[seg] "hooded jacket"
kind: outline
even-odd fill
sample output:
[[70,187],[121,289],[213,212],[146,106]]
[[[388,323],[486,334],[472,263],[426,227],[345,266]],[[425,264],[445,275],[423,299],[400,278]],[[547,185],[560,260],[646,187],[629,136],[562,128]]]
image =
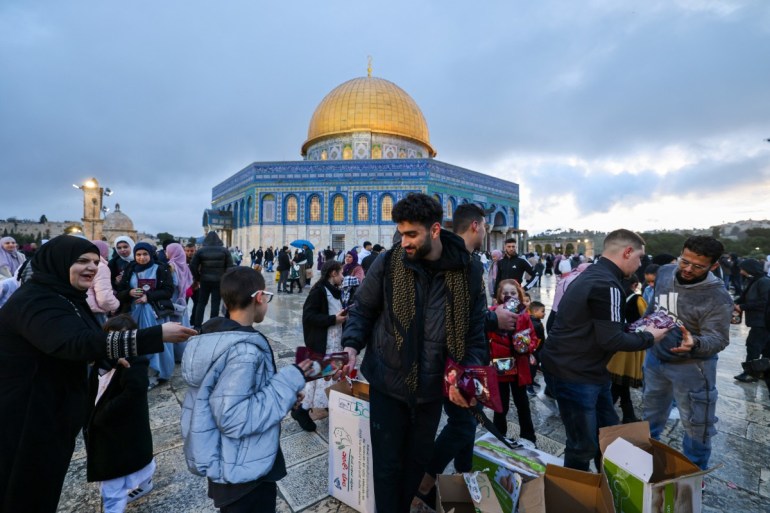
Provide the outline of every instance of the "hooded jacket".
[[416,397],[412,397],[406,382],[408,370],[403,368],[393,329],[393,313],[386,299],[390,276],[388,268],[393,249],[376,259],[356,293],[356,303],[351,309],[343,331],[342,346],[355,348],[360,353],[366,346],[367,350],[360,369],[372,386],[381,392],[405,402],[425,403],[441,399],[444,368],[448,354],[445,309],[448,292],[444,277],[447,271],[464,268],[468,271],[470,304],[466,306],[469,310],[469,324],[465,341],[465,358],[461,363],[467,365],[488,365],[489,358],[484,329],[486,300],[483,284],[483,268],[480,262],[471,258],[462,239],[449,231],[441,230],[442,254],[430,273],[424,268],[423,262],[404,259],[405,267],[415,275],[416,314],[414,322],[421,326],[422,347],[419,356],[419,386]]
[[741,295],[736,301],[744,313],[746,326],[766,328],[765,321],[765,313],[768,303],[770,292],[770,278],[765,274],[762,263],[754,259],[747,258],[741,261],[740,267],[751,275]]
[[226,270],[234,265],[231,253],[224,247],[223,243],[217,234],[212,231],[207,234],[200,249],[194,255],[190,264],[190,269],[194,279],[199,282],[219,282]]
[[648,307],[646,315],[658,310],[664,310],[671,316],[682,323],[692,335],[697,347],[688,353],[677,354],[674,359],[664,343],[655,344],[651,351],[662,361],[688,362],[697,359],[709,359],[726,348],[729,343],[729,329],[734,302],[724,287],[724,283],[709,272],[704,280],[690,284],[680,284],[676,278],[677,264],[669,264],[661,267],[658,272],[652,301]]
[[[281,421],[297,400],[297,393],[303,390],[305,383],[303,375],[295,365],[289,365],[276,372],[272,351],[266,338],[260,332],[220,331],[190,338],[182,360],[182,375],[189,387],[182,406],[181,429],[184,440],[184,452],[188,468],[193,474],[205,476],[215,483],[247,483],[266,475],[272,468],[278,454]],[[225,325],[238,325],[233,321],[223,319],[212,321]]]
[[110,313],[118,311],[121,305],[113,290],[110,270],[107,262],[104,257],[100,257],[100,262],[91,287],[87,292],[88,295],[87,300],[89,306],[94,313]]

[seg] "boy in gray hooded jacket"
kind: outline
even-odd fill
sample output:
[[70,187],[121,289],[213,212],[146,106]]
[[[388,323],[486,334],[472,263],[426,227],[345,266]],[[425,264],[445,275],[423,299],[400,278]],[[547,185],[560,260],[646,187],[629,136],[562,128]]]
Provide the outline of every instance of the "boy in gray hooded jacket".
[[210,495],[215,506],[225,513],[260,511],[265,512],[275,511],[277,491],[276,482],[286,475],[285,461],[279,446],[281,420],[300,401],[306,375],[312,362],[308,360],[277,370],[271,348],[266,338],[251,326],[264,320],[272,294],[265,290],[265,281],[261,274],[249,267],[237,267],[226,272],[221,283],[222,297],[231,319],[213,318],[203,325],[203,334],[190,339],[183,358],[182,374],[189,387],[183,405],[181,427],[187,464],[191,473],[208,477]]
[[702,469],[707,469],[711,451],[711,439],[717,432],[715,410],[717,398],[716,379],[717,356],[729,343],[729,332],[733,301],[720,280],[711,273],[724,249],[719,240],[706,236],[694,236],[687,239],[677,263],[661,266],[658,272],[652,302],[648,307],[646,315],[658,310],[665,311],[682,325],[683,329],[672,329],[662,341],[648,350],[644,365],[644,381],[643,403],[644,419],[649,421],[652,436],[657,439],[664,428],[675,398],[684,430],[683,451],[688,458]]

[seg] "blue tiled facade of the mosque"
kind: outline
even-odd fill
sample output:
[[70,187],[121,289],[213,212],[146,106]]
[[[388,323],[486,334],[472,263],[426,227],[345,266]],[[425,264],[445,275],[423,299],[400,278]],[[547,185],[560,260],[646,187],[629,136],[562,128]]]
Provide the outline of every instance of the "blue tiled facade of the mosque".
[[451,221],[451,212],[461,203],[477,203],[488,211],[487,221],[497,238],[509,235],[512,230],[518,229],[519,213],[519,188],[517,184],[432,159],[385,159],[378,160],[267,162],[253,163],[214,187],[212,193],[212,210],[232,212],[232,244],[249,246],[282,244],[286,238],[306,238],[322,245],[329,245],[333,234],[346,234],[348,241],[371,238],[377,240],[389,237],[395,231],[389,208],[410,192],[423,192],[436,198],[443,205],[445,221]]

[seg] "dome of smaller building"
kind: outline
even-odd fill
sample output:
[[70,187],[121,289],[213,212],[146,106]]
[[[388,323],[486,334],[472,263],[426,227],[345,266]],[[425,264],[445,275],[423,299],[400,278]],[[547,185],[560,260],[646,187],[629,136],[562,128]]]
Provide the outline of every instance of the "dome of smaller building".
[[103,227],[103,231],[118,232],[124,232],[126,233],[134,231],[134,226],[132,220],[120,210],[120,205],[116,203],[115,211],[105,216]]

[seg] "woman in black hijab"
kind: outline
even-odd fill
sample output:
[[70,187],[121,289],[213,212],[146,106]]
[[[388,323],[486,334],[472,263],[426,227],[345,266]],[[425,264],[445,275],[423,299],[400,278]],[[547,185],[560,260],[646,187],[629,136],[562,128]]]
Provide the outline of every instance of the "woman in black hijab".
[[99,261],[99,249],[86,239],[63,235],[53,239],[41,247],[32,260],[33,275],[8,301],[0,311],[0,512],[55,512],[63,483],[75,445],[75,439],[84,422],[87,362],[106,358],[111,359],[163,351],[163,341],[181,342],[196,332],[172,322],[142,330],[106,333],[101,330],[86,301],[86,292],[94,279]]

